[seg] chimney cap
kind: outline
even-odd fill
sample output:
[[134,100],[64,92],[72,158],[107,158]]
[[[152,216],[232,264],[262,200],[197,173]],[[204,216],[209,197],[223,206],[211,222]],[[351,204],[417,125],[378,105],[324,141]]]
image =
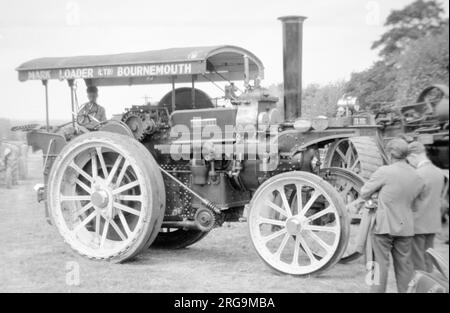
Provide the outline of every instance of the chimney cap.
[[281,21],[285,23],[293,22],[298,23],[298,22],[302,22],[308,18],[304,16],[290,15],[288,16],[284,16],[277,18]]

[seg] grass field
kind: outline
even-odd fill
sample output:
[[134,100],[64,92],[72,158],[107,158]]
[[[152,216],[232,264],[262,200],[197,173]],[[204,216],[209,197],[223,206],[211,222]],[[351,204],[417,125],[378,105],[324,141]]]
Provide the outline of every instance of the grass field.
[[[274,272],[261,261],[254,251],[248,233],[246,224],[233,224],[215,230],[203,240],[188,249],[174,251],[162,250],[150,250],[140,255],[135,261],[124,264],[113,264],[89,261],[77,256],[63,242],[56,230],[45,222],[43,205],[37,203],[33,186],[41,181],[41,157],[33,154],[30,158],[30,178],[12,190],[6,190],[0,183],[0,236],[1,240],[0,259],[0,292],[365,292],[369,289],[365,282],[365,270],[362,261],[346,265],[337,265],[321,277],[299,278],[281,275]],[[67,279],[75,266],[79,265],[80,280],[78,285],[67,284]],[[441,237],[437,239],[437,249],[448,258],[449,250]],[[388,291],[396,292],[391,272]]]

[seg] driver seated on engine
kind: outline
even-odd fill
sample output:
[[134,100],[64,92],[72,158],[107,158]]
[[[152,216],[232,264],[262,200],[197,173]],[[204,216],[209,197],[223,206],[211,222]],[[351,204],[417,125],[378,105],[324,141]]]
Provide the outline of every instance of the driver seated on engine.
[[97,103],[98,93],[98,88],[94,86],[89,86],[87,89],[87,94],[88,102],[84,104],[80,110],[77,115],[77,123],[82,126],[86,127],[87,129],[92,130],[101,123],[107,120],[106,115],[105,109]]

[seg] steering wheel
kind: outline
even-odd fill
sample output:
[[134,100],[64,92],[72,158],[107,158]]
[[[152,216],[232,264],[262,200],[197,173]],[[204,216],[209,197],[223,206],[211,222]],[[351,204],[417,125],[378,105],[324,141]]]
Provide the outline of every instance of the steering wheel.
[[[100,126],[101,122],[98,120],[92,115],[87,113],[81,112],[79,112],[76,116],[76,122],[78,125],[82,133],[85,133],[91,131],[89,130],[94,130]],[[95,126],[91,127],[88,128],[86,125],[91,123],[94,122],[97,124]]]

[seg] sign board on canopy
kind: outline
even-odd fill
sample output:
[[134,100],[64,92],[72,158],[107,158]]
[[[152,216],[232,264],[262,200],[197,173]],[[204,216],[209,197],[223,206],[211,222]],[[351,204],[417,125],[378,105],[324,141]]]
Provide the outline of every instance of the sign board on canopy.
[[155,83],[169,83],[176,79],[176,83],[191,82],[194,76],[196,81],[223,80],[263,79],[263,64],[256,56],[249,51],[235,46],[213,46],[211,47],[190,47],[118,54],[63,57],[50,57],[34,59],[20,65],[17,69],[20,81],[35,80],[49,80],[53,79],[64,80],[81,79],[90,80],[92,84],[105,86],[116,85],[125,85]]
[[113,78],[134,77],[164,76],[201,74],[201,73],[205,72],[205,65],[199,62],[185,62],[181,63],[170,63],[162,64],[140,65],[135,65],[99,67],[70,68],[66,69],[34,70],[19,72],[19,81],[32,80],[39,80],[60,79],[60,80],[73,79]]

